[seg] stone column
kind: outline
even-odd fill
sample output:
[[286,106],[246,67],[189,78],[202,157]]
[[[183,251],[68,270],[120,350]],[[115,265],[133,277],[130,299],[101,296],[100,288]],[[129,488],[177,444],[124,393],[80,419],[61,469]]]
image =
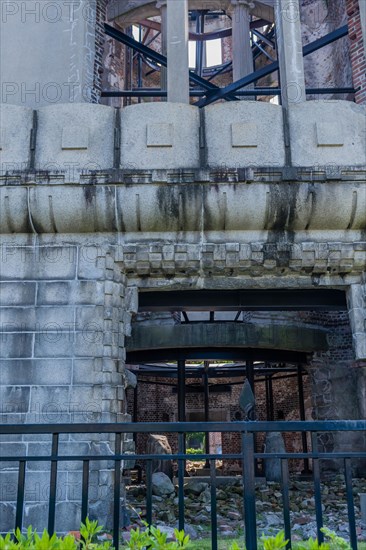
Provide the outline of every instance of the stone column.
[[167,81],[168,101],[178,103],[189,103],[188,42],[188,4],[187,0],[168,0],[167,5],[167,46],[168,68]]
[[246,0],[232,0],[233,7],[232,14],[232,44],[233,66],[233,81],[236,81],[244,77],[253,72],[254,68],[252,51],[250,39],[250,8],[254,7],[253,3]]
[[76,102],[87,102],[96,100],[95,82],[99,79],[95,73],[97,12],[96,3],[85,0],[67,2],[60,0],[48,2],[12,0],[11,2],[1,2],[1,46],[0,50],[1,82],[1,102],[36,108],[50,104]]
[[276,0],[275,5],[275,15],[277,35],[277,42],[280,70],[280,74],[282,94],[282,104],[286,109],[292,104],[300,103],[306,101],[304,70],[304,64],[303,60],[299,0]]

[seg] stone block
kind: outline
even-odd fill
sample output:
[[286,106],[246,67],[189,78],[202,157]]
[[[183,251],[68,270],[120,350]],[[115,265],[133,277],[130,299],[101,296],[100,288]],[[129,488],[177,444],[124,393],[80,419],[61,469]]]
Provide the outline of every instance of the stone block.
[[26,306],[35,304],[36,287],[36,283],[26,282],[20,282],[14,283],[8,282],[0,283],[0,304],[3,306]]
[[162,102],[142,103],[124,108],[121,112],[121,166],[125,169],[167,169],[194,168],[199,166],[199,113],[197,108],[185,104]]
[[72,360],[63,359],[41,360],[42,359],[32,360],[0,360],[1,383],[5,385],[16,385],[21,381],[22,385],[66,385],[71,383],[72,364]]
[[104,326],[104,307],[92,305],[88,307],[76,307],[76,330],[80,330],[84,331],[95,330],[96,326],[100,329]]
[[360,284],[353,284],[348,287],[347,293],[347,297],[348,309],[361,308],[366,308],[366,302],[365,287]]
[[45,502],[37,504],[32,503],[27,503],[25,509],[23,523],[25,529],[29,526],[37,526],[37,530],[40,534],[41,532],[48,527],[48,502]]
[[101,382],[101,368],[100,371],[97,368],[97,364],[98,364],[96,359],[91,358],[89,359],[74,359],[73,376],[73,384],[81,386],[85,385],[89,385],[92,383],[97,384]]
[[[115,190],[112,186],[100,185],[93,185],[95,181],[94,173],[88,177],[88,169],[85,169],[86,174],[73,175],[74,165],[76,174],[78,164],[65,162],[64,169],[71,171],[70,179],[82,178],[85,185],[71,186],[63,185],[37,186],[29,188],[29,209],[34,225],[42,228],[42,233],[83,233],[110,232],[115,230],[116,224]],[[88,245],[80,247],[81,255]],[[76,151],[82,155],[84,151]],[[89,170],[93,170],[89,164]],[[64,153],[71,153],[71,150]]]
[[[267,103],[251,101],[239,101],[212,105],[205,108],[205,125],[208,161],[210,167],[230,168],[254,166],[283,166],[285,162],[285,153],[283,129],[282,107]],[[271,132],[267,132],[270,124]],[[275,142],[276,147],[272,147]]]
[[60,282],[38,283],[37,304],[42,305],[66,305],[70,304],[81,305],[100,305],[104,304],[104,283],[96,281],[74,281],[70,282]]
[[232,123],[231,127],[232,137],[232,147],[258,147],[258,131],[257,124],[253,123]]
[[316,124],[316,129],[317,143],[318,147],[342,147],[344,143],[343,134],[344,136],[343,128],[342,124],[338,122],[320,122],[322,121],[314,123]]
[[[336,167],[345,163],[349,165],[364,165],[366,161],[366,134],[365,130],[366,120],[366,107],[347,101],[334,100],[330,101],[324,100],[316,100],[292,105],[289,114],[289,119],[291,138],[291,147],[292,159],[295,166],[321,166]],[[342,144],[342,154],[340,159],[340,148]]]
[[151,123],[147,125],[147,147],[173,147],[174,139],[174,124],[158,123]]
[[100,248],[95,246],[91,246],[88,252],[83,254],[79,255],[78,270],[78,279],[93,279],[93,280],[106,278],[105,260],[102,252]]
[[87,327],[82,332],[74,333],[73,332],[63,333],[59,331],[38,333],[35,338],[34,356],[38,358],[55,357],[80,357],[84,356],[87,357],[102,356],[103,336],[103,325],[95,322],[94,326]]
[[19,457],[27,455],[26,445],[24,443],[16,442],[6,442],[0,441],[0,456],[3,458],[0,462],[0,470],[9,470],[18,468],[18,463],[10,461],[4,461],[3,459],[6,457]]
[[74,322],[74,308],[70,307],[58,307],[29,307],[25,308],[17,307],[12,308],[6,307],[2,308],[1,312],[1,316],[3,331],[7,332],[16,330],[20,331],[44,331],[46,332],[55,330],[60,331],[68,331],[72,330]]
[[[3,326],[0,335],[0,357],[5,359],[20,358],[32,358],[33,334],[29,333],[20,332],[16,333],[5,333],[5,326]],[[18,329],[15,325],[14,330]]]
[[0,107],[0,116],[2,132],[1,139],[1,154],[0,173],[10,173],[14,171],[26,170],[29,166],[30,142],[31,131],[33,123],[33,111],[23,106],[7,105],[1,102]]
[[58,502],[56,505],[56,514],[55,529],[59,532],[67,532],[71,530],[79,530],[80,526],[81,518],[81,503],[63,502]]
[[79,181],[81,174],[87,175],[93,172],[113,168],[114,138],[114,109],[106,106],[93,104],[65,104],[51,105],[38,110],[38,123],[36,161],[41,170],[48,169],[50,172],[60,170],[64,172],[66,183]]
[[27,422],[44,423],[53,423],[68,422],[72,407],[70,402],[69,389],[67,386],[32,386],[30,405],[30,417]]
[[365,360],[366,358],[366,332],[355,334],[353,336],[353,343],[355,355],[355,359],[358,360]]
[[349,315],[350,323],[352,331],[354,334],[358,333],[362,333],[365,331],[366,327],[366,310],[363,308],[356,308],[352,309],[349,309]]
[[[15,504],[7,502],[0,502],[0,516],[1,520],[0,533],[4,535],[8,533],[13,531],[15,523],[15,518],[16,508]],[[4,501],[4,496],[3,499]]]
[[62,149],[67,150],[88,149],[89,143],[89,127],[69,126],[65,126],[62,131]]
[[3,248],[2,253],[1,272],[3,281],[10,280],[19,280],[70,279],[74,279],[76,270],[76,248],[67,246],[63,247],[56,246],[22,247],[9,245]]

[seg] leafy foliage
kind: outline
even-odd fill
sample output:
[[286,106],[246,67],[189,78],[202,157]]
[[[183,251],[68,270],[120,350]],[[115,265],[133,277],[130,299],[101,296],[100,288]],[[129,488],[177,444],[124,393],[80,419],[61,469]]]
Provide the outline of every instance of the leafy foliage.
[[146,530],[142,531],[138,528],[135,530],[131,530],[131,535],[130,540],[125,548],[129,550],[143,550],[148,547],[151,550],[173,550],[186,549],[189,543],[190,538],[189,535],[185,535],[184,531],[174,530],[175,541],[167,541],[167,535],[154,526],[146,527]]
[[[77,541],[73,534],[69,534],[63,537],[59,537],[54,533],[51,537],[45,529],[40,536],[31,526],[23,533],[18,529],[12,534],[8,533],[5,537],[0,536],[0,550],[113,550],[111,541],[99,542],[96,536],[104,530],[96,521],[90,521],[87,517],[85,524],[81,524],[80,531],[81,539]],[[168,535],[156,527],[145,524],[144,530],[139,528],[130,530],[130,540],[121,546],[126,550],[187,550],[194,547],[190,544],[190,535],[185,535],[184,531],[174,530],[175,541],[168,541]],[[296,545],[296,550],[351,550],[350,545],[343,539],[328,529],[323,527],[322,531],[329,541],[321,543],[311,538],[307,541]],[[285,538],[284,532],[280,531],[276,536],[261,537],[261,549],[266,550],[280,550],[286,548],[288,542]],[[235,541],[230,545],[230,550],[246,550],[244,546]]]
[[262,537],[261,539],[263,543],[263,546],[264,550],[279,550],[286,547],[289,540],[285,540],[285,536],[283,531],[280,531],[276,536],[272,537],[266,537],[268,538]]

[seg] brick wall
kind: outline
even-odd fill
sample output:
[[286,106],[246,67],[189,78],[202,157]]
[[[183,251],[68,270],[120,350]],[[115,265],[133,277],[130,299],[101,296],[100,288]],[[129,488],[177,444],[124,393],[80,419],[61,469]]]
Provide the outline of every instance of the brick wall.
[[[138,383],[137,422],[177,421],[177,394],[172,390],[177,380],[151,377],[141,377]],[[209,400],[210,412],[216,416],[210,419],[218,420],[221,412],[222,416],[221,421],[232,421],[236,419],[236,412],[240,414],[239,399],[242,388],[243,381],[236,378],[210,379],[210,384],[230,384],[230,393],[211,393]],[[297,377],[287,378],[284,392],[284,379],[277,378],[282,374],[273,377],[274,418],[276,419],[279,411],[283,411],[287,420],[300,420]],[[241,452],[241,437],[239,433],[222,434],[222,454]],[[256,382],[256,396],[258,420],[267,420],[265,382]],[[203,415],[204,407],[204,397],[202,393],[186,393],[186,413],[199,412]],[[288,451],[292,452],[301,451],[301,438],[290,434],[285,438]],[[307,413],[307,418],[311,418],[310,379],[305,375],[304,382],[305,405]],[[137,440],[137,450],[142,453],[146,452],[147,436],[140,434]],[[133,390],[127,390],[128,413],[133,415]],[[172,450],[177,451],[177,436],[167,434]],[[264,434],[259,434],[257,438],[257,449],[261,451],[264,441]],[[224,463],[223,471],[229,474],[233,464],[228,462]],[[187,387],[192,384],[199,384],[201,379],[190,379],[187,383]],[[292,462],[290,465],[294,471],[301,468],[301,464]]]
[[356,102],[360,104],[366,104],[366,63],[365,46],[363,38],[361,20],[359,1],[360,2],[365,0],[347,0],[347,10],[349,30],[349,35],[354,88],[359,88],[359,90],[356,94]]
[[94,78],[92,96],[92,102],[99,103],[102,89],[103,73],[103,61],[104,47],[106,36],[104,30],[104,24],[106,20],[106,7],[108,0],[97,0],[96,9],[96,19],[95,42],[95,51],[94,74]]

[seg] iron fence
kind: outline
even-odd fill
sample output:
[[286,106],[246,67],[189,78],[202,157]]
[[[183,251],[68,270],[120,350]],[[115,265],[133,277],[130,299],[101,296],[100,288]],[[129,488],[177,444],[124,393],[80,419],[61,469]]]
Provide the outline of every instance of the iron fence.
[[[343,465],[347,502],[350,543],[353,550],[357,550],[357,541],[354,502],[352,486],[352,462],[358,459],[366,460],[366,450],[358,451],[330,452],[319,450],[318,439],[319,434],[330,432],[366,432],[366,420],[352,421],[241,422],[127,423],[60,424],[4,425],[0,426],[0,442],[2,435],[11,435],[48,434],[52,436],[52,445],[51,454],[47,456],[1,456],[0,462],[19,462],[15,527],[22,529],[25,495],[26,465],[30,462],[50,462],[48,518],[48,529],[51,535],[55,531],[56,491],[58,466],[60,462],[78,462],[82,465],[81,518],[83,522],[88,514],[90,461],[114,461],[113,504],[113,546],[118,550],[120,544],[121,486],[124,461],[138,460],[144,463],[146,479],[146,515],[147,523],[152,524],[152,477],[154,460],[172,460],[177,461],[179,529],[184,529],[185,522],[184,481],[186,460],[205,460],[210,469],[211,513],[211,530],[212,550],[218,550],[217,496],[216,461],[239,460],[242,464],[243,498],[245,540],[248,550],[257,550],[256,508],[255,495],[255,460],[276,459],[281,461],[281,486],[284,532],[289,541],[287,547],[291,549],[290,491],[289,460],[312,460],[312,481],[314,488],[315,509],[318,541],[324,541],[321,529],[323,525],[323,518],[320,463],[325,460],[339,460]],[[192,455],[185,452],[185,435],[194,432],[202,432],[241,433],[241,453],[221,454],[205,453]],[[59,438],[61,434],[95,434],[114,435],[114,454],[64,455],[59,453]],[[121,445],[123,434],[158,434],[165,433],[177,434],[178,440],[178,452],[166,455],[150,454],[124,453]],[[293,432],[303,434],[309,433],[311,438],[311,449],[307,452],[277,453],[255,452],[255,434],[270,432]]]

